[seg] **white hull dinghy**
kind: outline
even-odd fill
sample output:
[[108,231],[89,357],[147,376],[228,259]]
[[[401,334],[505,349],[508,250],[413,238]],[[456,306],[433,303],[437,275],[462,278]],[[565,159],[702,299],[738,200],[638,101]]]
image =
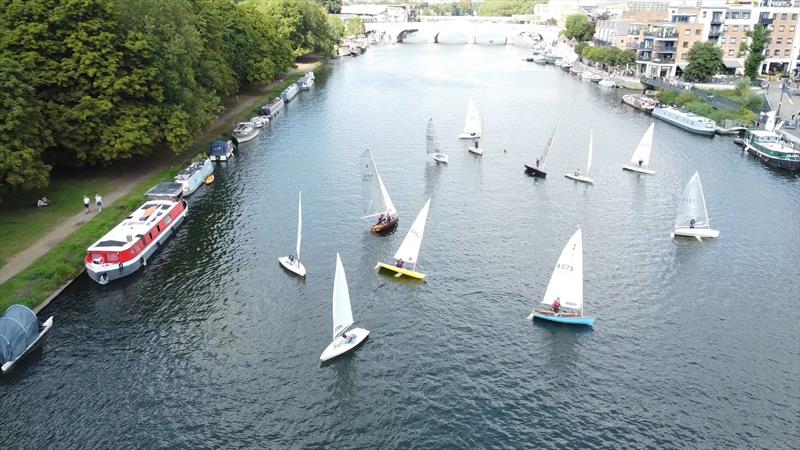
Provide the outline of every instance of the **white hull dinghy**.
[[[416,218],[403,241],[394,256],[395,264],[377,263],[376,269],[384,269],[395,273],[395,277],[399,278],[403,276],[421,280],[425,278],[426,274],[417,272],[418,257],[430,207],[430,199],[428,199]],[[410,264],[414,264],[411,269],[405,267]]]
[[678,209],[675,225],[672,232],[672,237],[676,236],[681,236],[694,237],[699,239],[704,238],[717,238],[719,235],[719,230],[714,230],[710,226],[706,204],[702,187],[698,173],[696,171],[683,191]]
[[591,316],[584,316],[583,311],[584,302],[583,295],[583,268],[582,245],[582,232],[579,228],[564,247],[552,274],[545,293],[541,303],[551,306],[551,309],[539,310],[533,310],[528,317],[529,320],[539,319],[554,322],[575,325],[593,325],[595,318]]
[[283,268],[301,277],[306,276],[306,270],[304,266],[300,261],[300,251],[302,235],[302,190],[299,194],[298,203],[298,223],[297,227],[296,250],[295,256],[291,255],[278,258],[279,262]]
[[593,184],[593,179],[587,175],[590,173],[591,166],[593,145],[593,136],[590,130],[590,141],[589,146],[588,157],[585,172],[586,175],[581,175],[579,170],[572,174],[565,174],[565,177],[576,181],[583,182],[590,184]]
[[639,143],[632,156],[629,165],[623,165],[623,170],[626,170],[640,173],[654,175],[655,171],[649,169],[650,160],[652,149],[654,130],[654,122],[650,126],[646,131]]
[[349,292],[344,269],[339,254],[337,253],[336,267],[334,280],[333,299],[333,337],[332,342],[328,345],[320,356],[320,360],[324,362],[353,350],[359,346],[369,335],[369,331],[361,328],[350,328],[354,322],[350,302]]
[[474,101],[470,98],[468,105],[463,133],[458,136],[459,139],[481,139],[482,127],[480,116]]
[[431,155],[434,161],[438,163],[448,163],[449,158],[448,155],[442,152],[441,148],[432,118],[430,118],[426,130],[426,152]]

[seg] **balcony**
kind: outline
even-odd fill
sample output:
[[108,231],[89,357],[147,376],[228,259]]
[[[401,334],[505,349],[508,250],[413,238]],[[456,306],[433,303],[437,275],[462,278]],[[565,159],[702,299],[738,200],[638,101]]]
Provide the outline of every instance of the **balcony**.
[[675,58],[671,57],[667,58],[660,57],[658,58],[654,58],[653,57],[652,62],[659,64],[674,64],[675,62]]
[[677,39],[679,34],[675,31],[652,31],[644,34],[646,36],[651,37],[657,39]]
[[675,53],[677,48],[676,46],[656,46],[654,49],[655,52],[660,53]]
[[653,47],[653,42],[651,41],[646,41],[638,44],[638,49],[644,49],[651,50]]
[[711,27],[709,31],[709,37],[718,37],[722,35],[723,34],[722,27]]
[[648,55],[646,56],[640,56],[636,58],[636,62],[649,62],[653,59]]

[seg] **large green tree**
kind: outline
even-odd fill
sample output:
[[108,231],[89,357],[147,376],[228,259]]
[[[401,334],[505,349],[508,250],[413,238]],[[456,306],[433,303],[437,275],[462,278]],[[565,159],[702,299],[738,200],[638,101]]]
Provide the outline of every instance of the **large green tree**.
[[585,14],[573,14],[566,17],[565,28],[561,33],[568,39],[575,39],[580,42],[591,40],[594,34],[595,25],[589,19]]
[[612,68],[623,67],[634,64],[635,60],[635,55],[634,51],[629,49],[623,50],[613,46],[606,46],[596,47],[579,44],[576,48],[582,47],[580,55],[585,59],[603,66],[607,68]]
[[543,3],[547,0],[484,0],[478,7],[478,14],[482,16],[501,16],[524,15],[532,15],[536,4]]
[[365,26],[362,18],[357,17],[351,19],[347,21],[346,26],[346,31],[348,36],[357,36],[365,33]]
[[336,41],[328,26],[326,10],[318,3],[312,0],[247,0],[259,10],[277,21],[279,33],[289,39],[293,48],[294,56],[297,57],[316,52],[330,54]]
[[770,30],[758,23],[747,35],[750,40],[750,44],[743,43],[739,49],[747,54],[747,57],[744,64],[744,72],[745,76],[753,80],[760,74],[761,65],[766,57],[764,53],[767,48],[770,41]]
[[688,53],[688,64],[683,73],[684,78],[691,81],[708,81],[719,72],[723,64],[722,57],[722,50],[714,43],[709,41],[703,42],[698,41],[693,44]]
[[342,4],[342,0],[319,0],[320,4],[331,14],[338,14],[341,12]]

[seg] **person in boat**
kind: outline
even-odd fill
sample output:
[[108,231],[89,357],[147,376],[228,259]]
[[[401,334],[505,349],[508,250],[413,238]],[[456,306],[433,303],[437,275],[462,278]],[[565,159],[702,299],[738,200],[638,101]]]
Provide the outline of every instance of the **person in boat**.
[[551,306],[554,314],[558,314],[560,310],[560,297],[556,297],[558,298],[553,302]]
[[380,224],[384,223],[385,219],[384,221],[384,214],[381,214],[378,219],[378,224]]
[[576,169],[575,173],[573,174],[577,177],[581,176],[580,175],[580,169]]
[[689,228],[691,228],[691,229],[695,228],[696,220],[695,218],[692,218],[689,223]]
[[288,260],[293,263],[295,260],[294,256],[291,253],[288,257]]
[[641,158],[638,162],[638,166],[641,167],[643,166],[643,162],[644,162]]
[[540,161],[538,157],[535,162],[536,169],[537,168],[540,166]]
[[397,259],[395,263],[395,266],[399,268],[403,268],[404,266],[404,260],[400,259]]

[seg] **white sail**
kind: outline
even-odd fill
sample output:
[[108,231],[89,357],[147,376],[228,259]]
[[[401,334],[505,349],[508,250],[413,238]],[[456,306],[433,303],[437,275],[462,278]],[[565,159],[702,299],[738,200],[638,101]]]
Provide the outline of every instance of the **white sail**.
[[475,134],[479,136],[482,130],[481,121],[477,108],[473,100],[470,98],[468,105],[465,121],[464,133],[470,135]]
[[539,163],[537,168],[544,169],[547,159],[550,150],[555,139],[556,133],[558,129],[560,122],[558,122],[555,127],[552,133],[547,142],[544,150],[539,159]]
[[339,254],[337,252],[336,268],[335,273],[333,295],[333,337],[334,339],[352,325],[354,321],[352,315],[349,293],[345,273]]
[[685,187],[681,197],[676,219],[675,227],[688,228],[692,219],[695,219],[694,228],[710,228],[707,210],[699,174],[696,171]]
[[433,122],[432,117],[428,123],[426,133],[426,150],[428,154],[441,153],[441,149],[436,131]]
[[588,175],[590,173],[591,167],[593,148],[593,133],[594,132],[590,131],[590,139],[586,169],[585,173]]
[[416,266],[428,215],[430,203],[430,199],[428,199],[416,218],[413,223],[401,245],[394,256],[395,260],[401,259],[406,263]]
[[366,149],[362,154],[360,159],[362,194],[362,211],[364,218],[372,217],[387,213],[393,216],[396,214],[396,210],[378,173],[370,149]]
[[579,228],[571,238],[564,248],[555,267],[541,303],[550,305],[558,298],[562,307],[583,311],[583,272],[582,249],[582,232]]
[[630,160],[631,163],[638,164],[642,160],[642,166],[646,167],[649,165],[652,148],[654,128],[654,123],[652,123],[641,139]]
[[302,190],[299,194],[298,205],[298,218],[297,233],[296,252],[297,260],[300,261],[300,252],[302,233]]

